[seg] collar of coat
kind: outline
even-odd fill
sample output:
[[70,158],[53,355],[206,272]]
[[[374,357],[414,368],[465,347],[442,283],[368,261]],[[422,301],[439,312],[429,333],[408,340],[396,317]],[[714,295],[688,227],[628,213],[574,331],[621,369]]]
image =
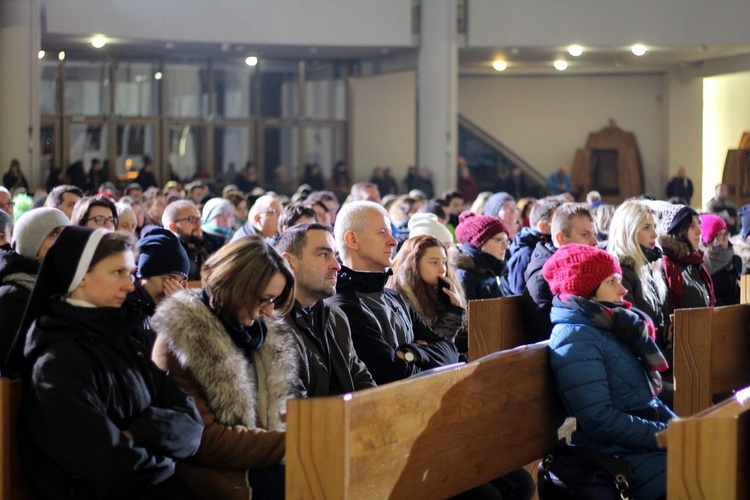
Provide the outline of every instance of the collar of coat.
[[383,272],[375,272],[355,271],[343,265],[338,273],[337,290],[351,290],[363,293],[382,292],[385,286],[387,280],[392,274],[390,267]]
[[303,393],[299,376],[299,363],[293,337],[294,333],[280,321],[273,319],[267,320],[268,334],[263,346],[253,352],[252,360],[246,359],[241,350],[236,347],[219,319],[199,298],[199,290],[184,290],[169,296],[160,304],[151,322],[158,334],[163,335],[169,349],[181,367],[188,371],[202,389],[208,405],[215,414],[217,421],[226,425],[241,425],[251,428],[261,428],[269,430],[284,430],[284,425],[280,418],[281,412],[285,411],[287,400],[298,397]]

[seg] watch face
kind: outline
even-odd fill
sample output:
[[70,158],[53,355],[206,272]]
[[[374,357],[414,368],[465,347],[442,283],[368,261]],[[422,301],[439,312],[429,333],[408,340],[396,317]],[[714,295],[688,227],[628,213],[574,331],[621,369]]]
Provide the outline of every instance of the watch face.
[[411,352],[406,351],[404,355],[404,359],[408,362],[413,362],[415,359],[415,355]]

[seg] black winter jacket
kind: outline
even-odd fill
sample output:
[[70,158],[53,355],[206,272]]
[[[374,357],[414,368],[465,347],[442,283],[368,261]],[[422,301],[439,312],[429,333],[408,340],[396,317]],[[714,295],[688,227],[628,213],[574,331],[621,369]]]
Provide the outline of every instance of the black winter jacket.
[[552,243],[542,241],[537,244],[525,272],[526,283],[521,300],[526,327],[526,333],[529,344],[549,339],[552,329],[552,323],[550,317],[552,306],[552,295],[549,285],[543,277],[542,268],[547,259],[554,253],[555,249]]
[[[28,259],[11,250],[0,250],[0,366],[4,363],[21,324],[25,308],[28,301],[39,270],[39,265],[36,261]],[[22,358],[24,342],[22,338],[18,340],[10,366],[19,366],[14,360]]]

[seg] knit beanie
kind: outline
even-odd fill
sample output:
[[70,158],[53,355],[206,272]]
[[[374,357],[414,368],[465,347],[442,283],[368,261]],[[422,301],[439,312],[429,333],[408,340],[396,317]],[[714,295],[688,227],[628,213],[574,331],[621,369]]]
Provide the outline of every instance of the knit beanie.
[[11,243],[13,248],[17,253],[26,258],[31,260],[35,260],[41,246],[45,239],[54,228],[61,226],[69,226],[71,222],[65,213],[55,208],[44,207],[28,211],[18,218],[15,224]]
[[594,295],[596,291],[605,279],[615,273],[622,274],[619,263],[614,256],[603,250],[586,245],[571,243],[558,248],[546,262],[543,266],[543,275],[554,295],[567,294],[579,296],[587,299]]
[[210,199],[204,204],[202,212],[202,223],[207,224],[215,218],[224,213],[234,214],[231,204],[228,200],[221,198],[215,197]]
[[459,223],[456,229],[456,237],[460,243],[469,243],[475,247],[480,248],[496,235],[504,232],[508,233],[506,226],[495,216],[490,216],[486,215],[478,216],[469,211],[464,211],[459,217]]
[[703,243],[707,243],[714,239],[719,232],[727,230],[726,222],[719,216],[712,214],[700,214],[701,223],[702,239]]
[[11,235],[13,227],[13,218],[3,210],[0,210],[0,233],[5,233],[5,238],[8,242],[11,240]]
[[173,274],[177,274],[187,277],[190,270],[190,263],[188,255],[177,237],[171,232],[162,228],[155,227],[139,240],[137,246],[139,252],[137,266],[137,278],[145,278]]
[[515,198],[506,192],[498,192],[489,197],[485,203],[484,208],[484,215],[492,216],[497,217],[500,210],[503,204],[508,201],[515,201]]
[[409,232],[409,238],[425,234],[433,236],[443,243],[453,243],[453,236],[448,228],[440,222],[435,214],[419,212],[413,215],[409,220],[408,224]]
[[663,208],[659,213],[659,219],[657,225],[657,232],[662,235],[671,234],[686,218],[699,215],[693,208],[684,205],[676,204]]
[[745,204],[747,205],[742,206],[738,212],[738,214],[741,218],[742,224],[741,235],[744,240],[750,233],[750,204]]

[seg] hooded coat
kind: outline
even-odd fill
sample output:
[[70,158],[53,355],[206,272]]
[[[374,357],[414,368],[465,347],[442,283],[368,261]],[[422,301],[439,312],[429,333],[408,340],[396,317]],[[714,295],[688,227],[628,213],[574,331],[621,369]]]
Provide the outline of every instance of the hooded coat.
[[[36,321],[27,338],[25,354],[33,368],[24,398],[22,417],[28,443],[25,447],[27,468],[32,483],[50,498],[140,498],[146,491],[169,480],[175,471],[175,459],[185,459],[197,451],[203,427],[192,398],[179,388],[170,377],[152,364],[142,346],[131,337],[131,331],[140,319],[140,313],[127,307],[78,307],[61,300],[51,299],[47,312]],[[134,439],[130,440],[122,431],[130,431]]]
[[466,300],[484,299],[501,297],[505,295],[501,283],[501,279],[506,271],[506,263],[485,252],[469,243],[464,243],[457,249],[451,245],[449,249],[450,264],[454,267],[457,277],[460,281],[465,292]]
[[[703,263],[703,253],[698,250],[692,250],[689,245],[668,234],[659,236],[659,241],[664,252],[662,260],[668,285],[670,305],[671,310],[682,308],[713,307],[715,302],[712,280]],[[688,259],[692,259],[692,263],[686,263]]]
[[[162,300],[151,322],[158,335],[152,356],[157,366],[170,372],[179,385],[194,398],[205,427],[200,446],[194,457],[178,465],[178,473],[196,498],[251,498],[252,492],[246,478],[248,469],[262,469],[280,464],[285,454],[285,425],[281,419],[287,400],[301,396],[304,390],[299,379],[299,362],[293,334],[277,321],[270,321],[265,341],[249,358],[236,346],[223,323],[201,299],[198,290],[182,290]],[[257,322],[250,328],[266,328],[262,323]]]

